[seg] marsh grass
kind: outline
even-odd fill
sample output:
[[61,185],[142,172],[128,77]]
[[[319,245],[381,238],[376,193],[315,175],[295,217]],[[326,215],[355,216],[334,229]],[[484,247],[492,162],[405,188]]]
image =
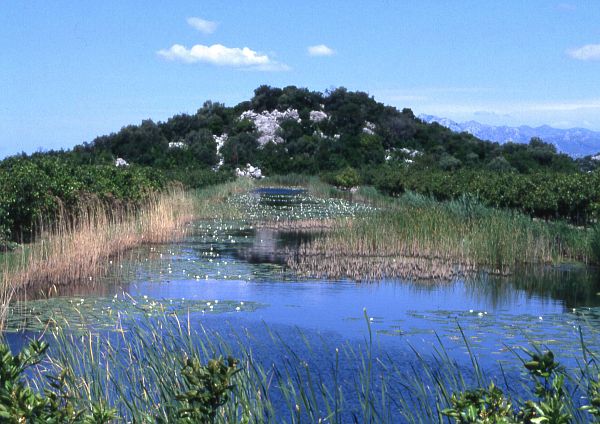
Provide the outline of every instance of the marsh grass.
[[3,269],[0,294],[2,307],[0,321],[2,325],[10,302],[15,296],[21,299],[50,295],[62,286],[91,282],[106,273],[112,261],[119,261],[124,253],[144,243],[164,243],[181,237],[185,234],[186,224],[194,218],[194,205],[191,196],[176,187],[166,192],[157,194],[140,207],[115,209],[95,199],[91,199],[80,207],[74,214],[63,214],[53,227],[43,230],[35,242],[12,254],[11,261],[1,265]]
[[[379,349],[365,312],[368,332],[363,342],[331,346],[331,340],[310,338],[299,330],[281,334],[268,328],[256,335],[232,329],[222,333],[194,325],[189,316],[172,315],[126,323],[111,332],[71,332],[68,327],[52,329],[44,338],[51,346],[49,359],[28,377],[28,384],[40,391],[49,383],[44,375],[64,372],[68,393],[84,408],[99,400],[117,409],[121,421],[156,422],[155,416],[171,423],[177,395],[187,389],[181,373],[182,365],[188,357],[198,357],[202,364],[215,357],[232,355],[239,359],[240,371],[234,376],[232,392],[228,402],[218,412],[216,422],[276,423],[329,422],[335,423],[366,422],[444,423],[449,421],[440,412],[450,405],[453,394],[478,387],[487,387],[492,380],[517,406],[534,397],[531,381],[519,373],[521,353],[516,349],[513,366],[502,365],[495,370],[483,370],[477,361],[478,352],[469,345],[469,337],[456,325],[468,353],[465,361],[458,363],[440,338],[432,353],[424,354],[420,348],[412,346],[407,354],[397,357]],[[589,422],[590,416],[578,407],[585,403],[589,387],[598,377],[598,359],[581,336],[581,359],[565,373],[571,401],[565,404],[575,423]]]
[[237,205],[229,201],[232,196],[247,192],[256,186],[255,182],[248,178],[239,178],[232,182],[211,186],[196,191],[194,198],[195,205],[195,215],[197,219],[206,220],[216,219],[221,220],[232,220],[245,218],[242,210]]
[[[449,202],[438,202],[422,196],[409,193],[398,199],[383,199],[375,192],[366,191],[362,196],[378,205],[374,212],[348,220],[340,220],[337,226],[323,237],[306,243],[300,249],[296,257],[290,258],[289,265],[294,269],[306,275],[327,276],[331,278],[347,277],[357,279],[376,279],[384,277],[411,277],[425,279],[450,278],[480,269],[503,275],[511,273],[517,266],[527,264],[545,264],[571,261],[590,262],[588,231],[560,223],[536,221],[519,213],[485,207],[472,198],[465,198]],[[364,274],[371,266],[373,273]]]

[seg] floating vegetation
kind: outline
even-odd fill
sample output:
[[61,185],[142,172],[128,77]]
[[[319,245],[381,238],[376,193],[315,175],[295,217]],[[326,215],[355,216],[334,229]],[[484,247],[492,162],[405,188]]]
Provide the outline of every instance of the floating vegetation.
[[293,195],[283,194],[277,189],[272,189],[273,193],[264,187],[260,192],[249,192],[232,196],[229,201],[243,212],[244,218],[251,222],[292,221],[299,221],[310,222],[362,215],[374,211],[373,207],[363,204],[353,203],[346,200],[333,198],[322,198],[311,195],[304,191],[295,191]]
[[121,294],[110,297],[80,298],[66,297],[57,297],[44,300],[20,301],[11,304],[6,322],[5,332],[25,331],[44,331],[50,328],[68,328],[72,330],[121,330],[142,317],[185,316],[189,314],[218,314],[238,312],[252,312],[261,307],[260,303],[245,301],[221,300],[170,299],[152,299],[147,296],[133,297],[123,291]]
[[9,304],[13,296],[25,293],[49,293],[62,286],[78,284],[91,281],[108,273],[113,262],[121,260],[124,254],[137,246],[150,243],[163,243],[183,237],[186,230],[185,224],[193,219],[193,203],[189,194],[176,187],[172,190],[154,195],[139,209],[125,208],[116,210],[97,199],[91,199],[80,207],[74,215],[61,217],[55,226],[42,234],[39,240],[29,245],[24,249],[17,265],[2,264],[0,275],[0,320],[1,329],[3,316],[9,310],[4,306]]
[[524,215],[490,208],[468,201],[437,202],[422,196],[407,194],[400,199],[378,202],[378,209],[370,208],[368,214],[356,214],[345,220],[336,219],[337,223],[320,237],[303,244],[297,252],[289,256],[288,265],[303,275],[324,276],[331,278],[351,278],[357,280],[371,280],[386,277],[410,278],[415,280],[450,279],[480,270],[493,274],[508,275],[518,266],[525,264],[542,264],[557,263],[567,260],[586,260],[585,246],[581,244],[581,231],[569,227],[533,221]]

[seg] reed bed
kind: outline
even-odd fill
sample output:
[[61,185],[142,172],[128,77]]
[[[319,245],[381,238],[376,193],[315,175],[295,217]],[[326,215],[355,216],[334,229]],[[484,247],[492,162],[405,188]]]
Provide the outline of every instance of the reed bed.
[[475,266],[467,264],[457,264],[439,259],[423,257],[384,256],[360,256],[330,255],[326,253],[316,254],[307,254],[303,253],[304,246],[296,257],[288,257],[286,263],[289,268],[297,272],[300,276],[314,278],[325,278],[330,279],[349,278],[356,281],[376,281],[390,277],[416,281],[423,283],[452,280],[474,272]]
[[23,299],[49,295],[62,286],[91,282],[106,273],[111,262],[120,260],[125,252],[144,243],[163,243],[182,237],[186,230],[186,224],[194,218],[194,205],[192,197],[180,189],[174,188],[167,192],[157,194],[140,207],[114,209],[97,200],[92,200],[83,205],[72,215],[63,214],[55,226],[42,232],[37,241],[28,245],[20,251],[18,263],[4,263],[0,291],[1,310],[0,325],[3,321],[10,301],[16,296]]
[[211,186],[201,189],[196,192],[194,197],[195,205],[195,215],[197,219],[210,220],[210,219],[229,220],[240,219],[244,218],[243,213],[237,205],[229,201],[231,197],[248,191],[255,187],[255,182],[248,178],[238,178],[237,180],[222,184]]
[[[226,329],[224,333],[195,326],[189,317],[165,316],[137,321],[131,329],[125,324],[117,326],[114,332],[73,332],[68,328],[55,328],[44,337],[51,345],[49,358],[27,377],[28,383],[39,392],[49,385],[48,375],[64,373],[66,393],[83,408],[100,401],[116,409],[120,422],[174,422],[172,414],[178,394],[187,389],[180,370],[186,358],[197,357],[204,364],[211,358],[233,356],[239,359],[239,371],[234,377],[229,399],[220,407],[214,423],[287,423],[320,422],[443,423],[450,422],[440,412],[450,404],[452,394],[479,387],[487,387],[492,380],[520,407],[525,399],[535,398],[531,384],[519,371],[521,358],[515,356],[514,368],[506,363],[495,370],[481,368],[477,359],[478,352],[468,344],[468,337],[459,326],[457,332],[464,343],[469,356],[459,364],[440,339],[431,354],[423,354],[419,348],[409,346],[405,354],[396,357],[378,348],[370,326],[370,318],[364,313],[368,332],[363,342],[335,344],[325,339],[310,340],[300,330],[279,334],[267,327],[257,335]],[[572,423],[590,422],[591,415],[579,409],[579,402],[585,402],[589,386],[598,376],[598,359],[582,339],[580,361],[565,372],[569,396],[564,400],[566,409],[573,416]]]
[[[351,219],[339,219],[337,225],[323,237],[306,242],[300,248],[296,255],[291,255],[288,261],[290,267],[304,275],[338,278],[346,277],[357,279],[371,267],[374,278],[411,276],[418,279],[449,278],[480,269],[496,274],[509,275],[515,267],[524,264],[546,264],[567,261],[588,262],[590,256],[586,230],[579,229],[560,223],[549,223],[533,220],[519,213],[488,208],[471,199],[463,199],[451,202],[437,202],[422,196],[410,194],[398,199],[378,202],[379,207],[366,216],[358,216]],[[366,198],[374,198],[367,193]]]

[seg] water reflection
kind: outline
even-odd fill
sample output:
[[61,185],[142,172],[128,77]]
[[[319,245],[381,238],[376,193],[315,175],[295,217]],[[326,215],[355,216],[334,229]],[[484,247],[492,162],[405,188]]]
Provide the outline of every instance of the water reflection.
[[592,346],[599,346],[594,337],[599,317],[595,309],[586,309],[600,306],[600,279],[598,270],[581,266],[537,267],[523,268],[508,278],[480,273],[467,279],[421,282],[397,279],[385,279],[367,284],[359,284],[351,281],[302,279],[285,266],[284,254],[296,248],[303,242],[319,236],[319,232],[285,231],[242,221],[204,221],[195,223],[186,240],[167,245],[146,246],[134,251],[130,259],[112,267],[110,275],[103,280],[77,287],[60,288],[59,295],[86,298],[104,298],[126,292],[135,298],[197,302],[204,299],[237,302],[254,302],[265,306],[252,311],[228,312],[218,318],[200,314],[192,318],[210,327],[224,319],[233,325],[253,329],[265,324],[285,329],[301,328],[312,333],[333,334],[344,340],[363,339],[366,335],[363,307],[371,314],[373,329],[383,345],[398,346],[398,339],[407,339],[416,346],[426,347],[435,345],[438,336],[451,346],[462,347],[455,352],[459,357],[465,353],[458,327],[460,323],[470,343],[491,354],[484,360],[491,362],[506,354],[506,346],[526,345],[532,340],[560,346],[563,351],[573,349],[579,337],[579,326],[590,337]]
[[509,276],[505,277],[480,273],[467,279],[465,282],[475,295],[485,297],[490,304],[497,308],[513,304],[516,297],[524,295],[542,302],[552,300],[561,302],[565,310],[581,307],[595,307],[600,306],[600,272],[598,268],[579,265],[564,265],[562,266],[552,266],[522,267]]

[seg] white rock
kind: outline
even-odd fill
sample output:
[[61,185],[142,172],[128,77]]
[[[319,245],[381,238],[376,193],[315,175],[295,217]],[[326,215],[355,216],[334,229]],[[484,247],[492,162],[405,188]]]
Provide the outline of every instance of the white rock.
[[221,136],[213,135],[213,138],[217,145],[217,152],[221,152],[220,151],[224,144],[228,139],[228,135],[227,133],[223,133]]
[[320,122],[324,120],[328,117],[326,113],[322,111],[311,111],[309,115],[310,117],[310,121],[313,122]]
[[122,158],[117,158],[115,162],[115,166],[120,167],[125,166],[129,166],[129,163],[127,162]]
[[184,142],[169,142],[168,147],[170,149],[184,149],[188,147]]
[[364,134],[365,133],[370,135],[374,135],[375,133],[375,131],[374,131],[376,127],[375,124],[368,121],[367,122],[366,120],[365,125],[362,130]]
[[294,109],[289,108],[282,112],[278,110],[268,111],[263,111],[262,113],[258,113],[252,110],[245,111],[240,116],[240,120],[247,119],[253,122],[259,133],[258,143],[262,146],[269,142],[280,143],[284,140],[276,134],[280,128],[280,124],[282,121],[291,119],[297,122],[301,122],[298,111]]
[[251,164],[247,164],[245,168],[241,169],[240,168],[236,168],[236,176],[241,177],[245,177],[257,179],[261,179],[263,177],[261,169],[253,166]]

